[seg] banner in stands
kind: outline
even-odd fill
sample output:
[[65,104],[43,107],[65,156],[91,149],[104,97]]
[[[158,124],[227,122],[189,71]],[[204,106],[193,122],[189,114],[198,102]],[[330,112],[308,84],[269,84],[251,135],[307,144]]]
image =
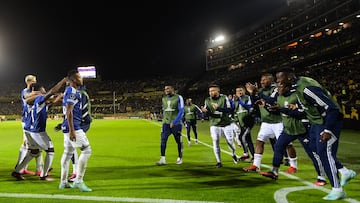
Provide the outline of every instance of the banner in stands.
[[343,128],[345,129],[349,129],[360,130],[360,126],[359,115],[358,111],[360,110],[355,107],[351,107],[351,111],[350,112],[344,111],[342,111],[346,113],[344,113],[344,117]]

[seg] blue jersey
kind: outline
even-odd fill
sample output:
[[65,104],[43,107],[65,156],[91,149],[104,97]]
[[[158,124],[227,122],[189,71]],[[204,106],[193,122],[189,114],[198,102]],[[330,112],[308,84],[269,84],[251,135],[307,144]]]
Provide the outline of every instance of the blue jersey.
[[26,119],[27,119],[31,109],[30,110],[30,105],[27,104],[25,100],[25,94],[27,94],[31,93],[31,90],[27,88],[24,88],[21,92],[22,109],[21,121],[24,123],[26,123]]
[[74,129],[77,130],[81,129],[80,124],[81,124],[82,116],[82,102],[81,95],[80,91],[70,86],[68,86],[65,90],[63,98],[63,104],[62,102],[63,110],[63,114],[65,115],[64,120],[62,126],[63,133],[69,133],[68,119],[66,115],[66,105],[73,105],[73,121]]
[[26,123],[26,127],[29,123],[31,128],[27,129],[31,132],[45,132],[46,127],[47,115],[48,106],[45,101],[44,99],[44,95],[40,95],[35,98],[34,103],[31,109],[30,114],[30,123],[28,122]]
[[88,131],[90,127],[90,123],[92,122],[91,113],[91,106],[89,97],[86,91],[85,86],[83,86],[78,90],[80,91],[82,100],[81,99],[82,107],[82,113],[81,130],[82,128],[84,132],[86,132]]

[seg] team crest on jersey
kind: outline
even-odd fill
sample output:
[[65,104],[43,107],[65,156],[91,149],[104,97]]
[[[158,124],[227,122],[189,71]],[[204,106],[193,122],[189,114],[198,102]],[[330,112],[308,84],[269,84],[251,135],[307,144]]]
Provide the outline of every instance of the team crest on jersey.
[[76,95],[74,94],[70,94],[69,98],[73,100],[77,99],[76,98]]

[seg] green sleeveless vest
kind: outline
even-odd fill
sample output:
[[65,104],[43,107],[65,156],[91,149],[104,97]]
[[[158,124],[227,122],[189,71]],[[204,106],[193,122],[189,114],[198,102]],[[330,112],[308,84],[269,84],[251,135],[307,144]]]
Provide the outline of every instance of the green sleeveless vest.
[[196,113],[197,109],[195,105],[193,104],[189,105],[185,105],[184,108],[185,120],[188,121],[195,120],[196,118]]
[[[281,121],[281,116],[279,115],[270,113],[265,107],[259,107],[260,114],[261,120],[261,122],[272,123],[280,123]],[[265,95],[266,96],[270,96],[273,92],[276,87],[274,86],[273,85],[270,89],[266,90],[262,88],[259,89],[259,93],[261,93]]]
[[333,98],[328,91],[321,86],[317,81],[311,78],[307,77],[299,77],[299,79],[296,84],[296,90],[298,98],[303,107],[308,119],[311,124],[323,124],[324,122],[323,118],[317,108],[311,104],[306,101],[304,97],[304,89],[307,87],[311,86],[315,86],[320,88],[324,90],[331,100],[338,106],[337,102],[334,101]]
[[210,97],[208,97],[205,101],[205,105],[210,109],[209,116],[210,116],[209,120],[210,126],[216,126],[223,127],[229,125],[230,125],[231,121],[230,114],[228,113],[221,112],[217,111],[213,108],[211,104],[215,102],[218,106],[223,108],[225,105],[227,98],[226,96],[221,94],[219,98],[216,100],[215,100]]
[[[306,133],[306,129],[301,120],[291,117],[288,115],[281,113],[281,116],[284,127],[284,130],[287,134],[292,135],[298,135]],[[295,92],[287,96],[278,95],[277,102],[281,108],[288,108],[289,104],[296,104],[298,99],[296,94]]]
[[[239,122],[240,126],[244,126],[245,125],[243,121],[243,118],[250,113],[249,112],[247,109],[240,105],[238,101],[235,101],[235,111],[236,115],[235,118],[236,118],[235,120]],[[247,103],[250,98],[248,95],[244,95],[240,98],[243,103]]]
[[166,124],[170,124],[176,117],[179,111],[178,109],[178,105],[179,95],[175,94],[170,97],[166,96],[165,95],[162,99],[163,115],[163,117],[162,122]]

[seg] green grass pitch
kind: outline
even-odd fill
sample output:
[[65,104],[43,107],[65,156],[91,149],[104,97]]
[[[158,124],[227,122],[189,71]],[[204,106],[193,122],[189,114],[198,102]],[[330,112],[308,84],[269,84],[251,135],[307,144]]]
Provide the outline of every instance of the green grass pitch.
[[[57,202],[61,203],[74,202],[206,202],[254,202],[258,203],[285,202],[327,202],[321,199],[330,188],[329,184],[323,187],[312,187],[316,174],[309,159],[298,141],[293,142],[297,150],[299,171],[292,175],[285,175],[281,173],[278,180],[274,181],[255,173],[246,173],[241,170],[250,164],[248,161],[233,163],[224,139],[221,139],[223,168],[214,168],[215,162],[209,130],[208,122],[198,122],[199,142],[198,146],[193,143],[189,148],[184,135],[184,153],[182,165],[175,165],[177,155],[176,146],[173,136],[169,137],[166,155],[167,166],[156,166],[155,162],[159,160],[160,154],[160,136],[161,122],[137,119],[122,120],[94,120],[91,129],[87,134],[92,148],[92,154],[89,160],[84,180],[93,191],[88,193],[81,192],[76,189],[58,190],[60,174],[60,161],[63,150],[63,133],[53,131],[54,126],[61,121],[49,120],[47,130],[55,146],[55,157],[53,162],[51,176],[56,180],[51,182],[38,180],[36,176],[25,175],[26,181],[17,181],[10,175],[15,165],[22,138],[21,121],[8,121],[0,123],[0,138],[1,142],[0,157],[0,202]],[[360,173],[360,139],[358,131],[343,130],[338,153],[338,157],[346,167],[350,168]],[[348,198],[337,202],[360,202],[360,175],[359,175],[344,187]],[[266,142],[262,165],[262,170],[267,171],[271,165],[272,151],[270,144]],[[252,131],[253,142],[255,142],[259,126],[255,126]],[[34,170],[36,161],[32,160],[28,169]],[[237,147],[237,155],[242,155],[242,149]],[[281,166],[281,170],[285,170],[287,166]],[[182,133],[186,133],[184,126]]]

